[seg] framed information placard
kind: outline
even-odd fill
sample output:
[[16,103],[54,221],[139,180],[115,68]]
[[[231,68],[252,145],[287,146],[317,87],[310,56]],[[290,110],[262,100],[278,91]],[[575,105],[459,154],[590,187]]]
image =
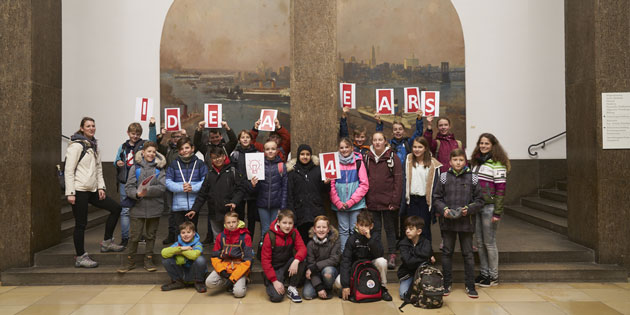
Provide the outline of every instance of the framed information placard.
[[630,149],[630,92],[625,92],[623,93],[602,93],[602,132],[603,142],[602,140],[603,149]]

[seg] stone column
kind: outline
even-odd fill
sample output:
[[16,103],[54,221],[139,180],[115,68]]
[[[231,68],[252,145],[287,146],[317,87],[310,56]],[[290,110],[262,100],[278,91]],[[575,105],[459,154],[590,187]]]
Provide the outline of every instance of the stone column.
[[292,157],[296,157],[298,145],[304,143],[311,145],[314,154],[336,150],[336,145],[338,134],[338,103],[337,98],[336,55],[337,9],[335,0],[291,0],[291,87],[291,119]]
[[599,263],[618,263],[630,268],[630,235],[628,226],[630,222],[630,150],[602,150],[602,129],[601,92],[630,92],[630,16],[630,8],[627,1],[583,1],[565,0],[566,107],[568,183],[568,226],[570,239],[594,248]]
[[61,193],[55,174],[55,165],[59,163],[61,122],[61,0],[42,0],[38,1],[0,1],[0,85],[0,110],[3,114],[0,120],[0,129],[3,133],[0,139],[0,164],[2,168],[0,179],[0,249],[0,270],[15,266],[27,266],[32,264],[33,253],[58,243],[60,239],[60,199]]

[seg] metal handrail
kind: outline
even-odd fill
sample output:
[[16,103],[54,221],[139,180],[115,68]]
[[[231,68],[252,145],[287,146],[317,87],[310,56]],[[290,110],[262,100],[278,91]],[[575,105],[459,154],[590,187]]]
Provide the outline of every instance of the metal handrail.
[[528,148],[528,154],[531,156],[536,156],[539,154],[536,152],[531,152],[532,148],[537,146],[542,145],[541,148],[545,148],[546,142],[547,142],[566,134],[566,131],[564,131],[550,138],[535,144],[530,145]]
[[67,140],[71,140],[71,138],[62,134],[61,133],[61,137],[67,139]]

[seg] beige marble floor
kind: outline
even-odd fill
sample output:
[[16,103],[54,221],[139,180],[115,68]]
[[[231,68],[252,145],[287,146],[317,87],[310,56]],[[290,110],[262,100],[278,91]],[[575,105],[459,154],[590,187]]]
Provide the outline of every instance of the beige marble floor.
[[[249,286],[246,298],[236,299],[224,292],[211,292],[204,294],[197,294],[192,288],[170,292],[161,292],[159,286],[147,285],[107,286],[48,286],[14,287],[0,286],[0,315],[19,314],[87,314],[91,315],[104,314],[108,315],[121,314],[194,314],[247,315],[270,314],[277,315],[288,314],[311,315],[321,314],[330,315],[378,315],[399,314],[397,307],[401,302],[395,293],[393,302],[384,302],[357,304],[342,301],[336,298],[325,301],[320,300],[306,301],[300,304],[292,303],[288,300],[275,304],[268,301],[262,285],[257,284]],[[599,315],[614,314],[630,314],[630,286],[626,283],[534,283],[512,284],[506,283],[496,287],[479,290],[479,298],[472,300],[465,295],[462,284],[456,284],[452,294],[445,298],[445,305],[439,310],[424,310],[415,308],[409,305],[405,307],[404,314],[591,314]],[[390,292],[397,293],[399,284],[388,284]]]

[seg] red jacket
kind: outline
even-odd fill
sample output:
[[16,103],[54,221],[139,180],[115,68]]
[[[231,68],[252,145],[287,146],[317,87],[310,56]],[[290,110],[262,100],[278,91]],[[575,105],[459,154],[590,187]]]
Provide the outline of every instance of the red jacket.
[[[278,156],[282,159],[283,163],[287,161],[287,157],[290,151],[291,147],[291,141],[290,134],[286,128],[282,127],[281,128],[276,130],[276,131],[282,140],[282,144],[278,150]],[[264,142],[262,143],[256,141],[259,131],[253,128],[250,132],[252,137],[252,143],[257,150],[264,153]]]
[[[244,236],[244,244],[242,244],[242,249],[245,253],[243,259],[232,260],[232,259],[225,260],[220,257],[211,257],[211,263],[215,271],[219,274],[222,270],[226,270],[230,276],[230,280],[234,283],[243,276],[245,276],[249,274],[253,257],[252,244],[248,229],[244,227],[244,223],[240,220],[239,226],[236,230],[232,231],[225,229],[223,232],[226,236],[225,240],[226,244],[238,244],[242,233]],[[218,234],[214,244],[213,252],[220,253],[223,249],[223,245],[221,239],[221,234]]]
[[[276,248],[293,244],[295,253],[294,258],[301,262],[306,260],[307,253],[307,249],[297,229],[293,228],[288,234],[283,232],[277,224],[277,219],[271,223],[269,230],[271,233],[275,233],[275,246]],[[269,281],[273,282],[277,280],[276,274],[272,262],[272,249],[268,233],[265,234],[261,254],[261,264],[265,275]],[[291,235],[295,235],[295,239],[291,239]]]

